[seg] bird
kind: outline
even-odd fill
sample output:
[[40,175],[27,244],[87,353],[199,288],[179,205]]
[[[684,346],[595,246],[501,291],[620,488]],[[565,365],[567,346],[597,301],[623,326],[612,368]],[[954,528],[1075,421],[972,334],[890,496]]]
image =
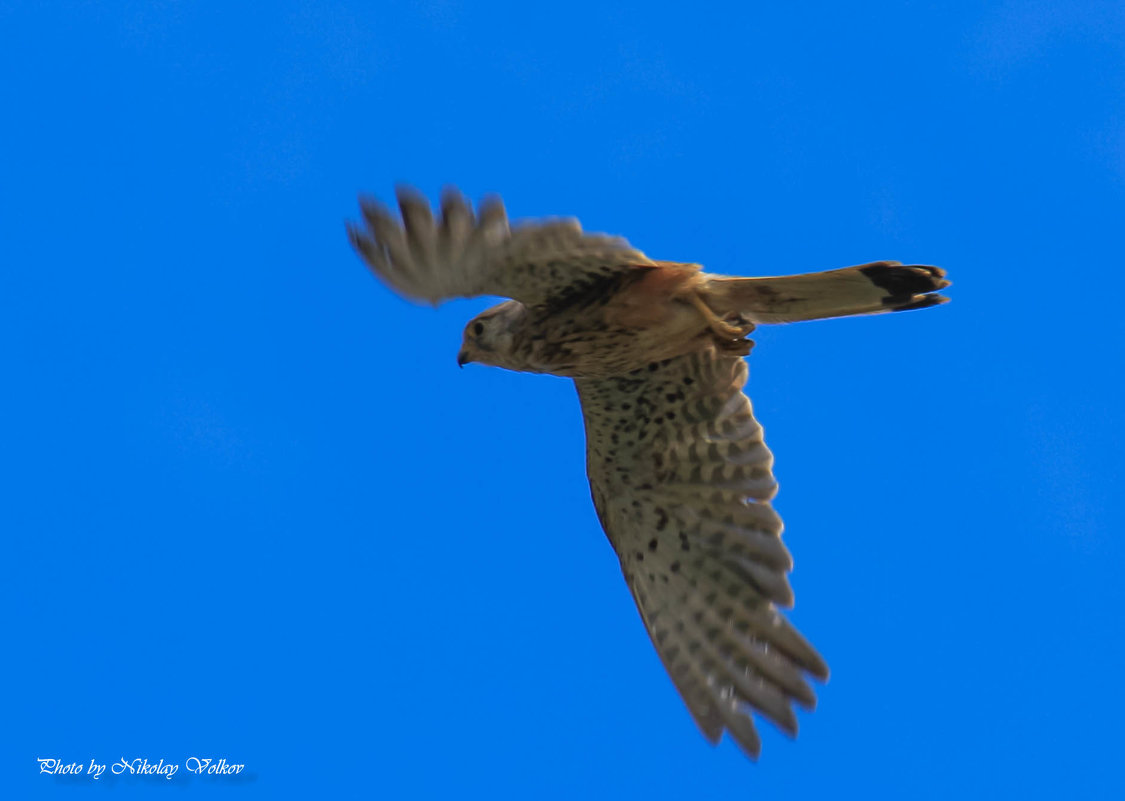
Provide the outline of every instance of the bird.
[[370,270],[396,293],[423,305],[485,295],[509,298],[474,317],[465,327],[457,361],[573,378],[585,421],[587,475],[597,517],[619,560],[622,574],[661,662],[703,736],[715,746],[725,733],[755,762],[762,748],[755,713],[795,738],[798,726],[794,705],[812,711],[817,701],[810,680],[828,681],[828,664],[782,613],[794,600],[788,577],[794,562],[781,539],[782,521],[771,503],[777,490],[772,457],[743,388],[748,376],[749,334],[759,325],[919,309],[947,302],[945,270],[933,266],[880,261],[841,269],[780,277],[739,277],[706,273],[699,264],[652,260],[622,238],[585,231],[573,217],[510,222],[502,200],[487,195],[476,210],[455,187],[444,188],[436,216],[424,194],[403,185],[396,192],[400,218],[378,200],[360,195],[361,223],[347,222],[349,241]]

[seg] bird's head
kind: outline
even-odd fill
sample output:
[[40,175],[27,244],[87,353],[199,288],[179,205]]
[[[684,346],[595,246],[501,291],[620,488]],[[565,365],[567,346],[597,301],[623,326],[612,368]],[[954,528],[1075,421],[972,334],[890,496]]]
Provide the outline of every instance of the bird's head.
[[462,345],[458,355],[458,366],[473,362],[512,369],[520,369],[514,362],[514,334],[518,324],[526,312],[525,306],[515,301],[507,301],[482,312],[471,320],[464,329]]

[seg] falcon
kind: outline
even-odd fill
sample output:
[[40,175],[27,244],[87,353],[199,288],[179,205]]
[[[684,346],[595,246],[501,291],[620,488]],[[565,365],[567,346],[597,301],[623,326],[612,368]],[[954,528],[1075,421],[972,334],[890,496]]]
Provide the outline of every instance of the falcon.
[[725,731],[755,761],[761,746],[752,712],[761,715],[792,737],[798,732],[794,704],[811,710],[817,701],[808,679],[826,680],[830,672],[823,658],[779,611],[794,604],[787,576],[793,562],[781,538],[782,522],[770,503],[777,489],[770,453],[743,389],[748,374],[749,334],[759,325],[917,309],[947,302],[937,291],[949,285],[940,268],[883,261],[829,271],[782,277],[732,277],[706,273],[696,264],[652,260],[620,238],[585,232],[576,220],[561,218],[511,224],[499,198],[483,199],[477,211],[454,189],[444,190],[436,219],[427,200],[412,188],[398,188],[400,219],[377,201],[361,197],[362,225],[348,224],[350,242],[375,275],[406,298],[435,305],[447,299],[486,295],[510,298],[470,320],[456,360],[573,378],[585,420],[588,477],[595,509],[659,657],[704,737],[716,745]]

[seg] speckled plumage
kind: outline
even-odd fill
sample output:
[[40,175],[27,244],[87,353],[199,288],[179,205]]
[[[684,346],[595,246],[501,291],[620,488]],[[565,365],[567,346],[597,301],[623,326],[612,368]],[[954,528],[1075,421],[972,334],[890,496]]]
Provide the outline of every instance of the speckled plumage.
[[569,376],[575,380],[585,420],[588,475],[597,515],[621,562],[622,571],[656,649],[698,726],[713,744],[725,729],[748,755],[756,759],[761,745],[750,711],[755,710],[793,736],[798,728],[792,703],[812,709],[816,699],[805,676],[827,679],[827,664],[777,610],[794,602],[786,575],[793,564],[780,536],[783,527],[770,502],[776,490],[771,456],[743,389],[753,324],[920,308],[947,300],[933,291],[949,284],[939,268],[884,262],[807,275],[772,278],[735,278],[706,274],[697,265],[653,261],[618,238],[583,232],[575,220],[553,220],[510,227],[498,199],[482,202],[478,220],[467,202],[453,189],[443,193],[441,217],[435,220],[425,199],[405,188],[398,193],[403,225],[373,200],[360,202],[367,228],[348,226],[352,243],[374,272],[402,295],[424,302],[486,294],[513,298],[480,314],[467,325],[459,359],[519,370]]

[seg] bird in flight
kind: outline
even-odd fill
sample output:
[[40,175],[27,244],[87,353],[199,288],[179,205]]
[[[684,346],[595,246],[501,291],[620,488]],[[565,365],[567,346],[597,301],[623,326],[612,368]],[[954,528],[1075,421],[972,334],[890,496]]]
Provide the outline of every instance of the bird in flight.
[[748,335],[759,325],[925,308],[949,300],[935,291],[949,285],[941,268],[884,261],[829,271],[782,277],[732,277],[706,273],[696,264],[652,260],[620,238],[583,231],[575,219],[554,218],[511,225],[499,198],[482,200],[476,214],[459,191],[445,189],[436,219],[427,200],[413,189],[398,188],[401,221],[379,202],[361,197],[362,225],[348,224],[349,240],[370,269],[395,291],[412,300],[436,304],[448,299],[489,295],[510,298],[478,315],[466,325],[457,361],[573,378],[581,404],[587,437],[587,472],[597,516],[620,561],[623,575],[660,658],[702,734],[715,745],[726,730],[746,754],[757,760],[761,745],[751,712],[756,711],[792,737],[798,732],[793,703],[811,710],[817,701],[807,678],[827,680],[827,663],[778,610],[794,604],[788,577],[793,561],[781,540],[782,522],[770,503],[776,491],[771,455],[742,388],[747,378]]

